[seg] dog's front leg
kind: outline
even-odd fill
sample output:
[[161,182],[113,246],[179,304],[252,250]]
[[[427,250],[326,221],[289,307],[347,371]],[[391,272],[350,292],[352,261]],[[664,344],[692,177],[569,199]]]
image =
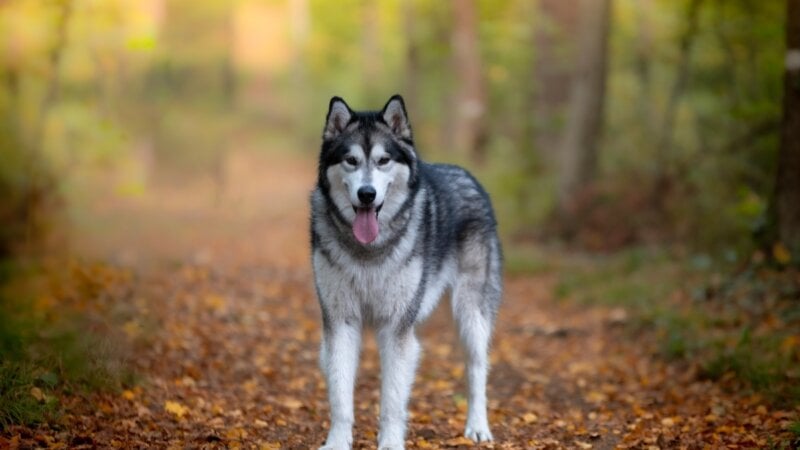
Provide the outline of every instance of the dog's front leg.
[[326,442],[322,449],[331,450],[350,449],[352,445],[352,429],[354,421],[353,402],[353,393],[360,351],[361,335],[360,327],[343,322],[331,324],[330,330],[324,331],[320,361],[327,382],[330,410],[331,423]]
[[380,426],[378,440],[378,449],[403,449],[408,415],[407,406],[419,356],[420,347],[412,329],[400,333],[391,327],[387,327],[378,331],[378,339],[381,363],[381,374],[382,382],[381,393]]

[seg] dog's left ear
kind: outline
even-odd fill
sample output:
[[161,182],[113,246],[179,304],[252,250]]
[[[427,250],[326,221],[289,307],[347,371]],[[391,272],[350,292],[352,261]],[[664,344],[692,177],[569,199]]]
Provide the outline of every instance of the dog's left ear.
[[392,96],[381,111],[381,116],[384,121],[397,136],[411,140],[412,139],[412,133],[405,107],[403,99],[401,96],[396,94],[397,95]]

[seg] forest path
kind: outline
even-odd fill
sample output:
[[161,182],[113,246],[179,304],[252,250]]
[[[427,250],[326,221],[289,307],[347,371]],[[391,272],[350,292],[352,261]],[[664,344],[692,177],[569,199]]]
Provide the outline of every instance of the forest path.
[[[212,182],[186,183],[125,200],[96,199],[77,251],[134,273],[123,281],[133,312],[124,329],[134,342],[132,362],[142,381],[125,392],[63,399],[67,412],[59,426],[45,426],[22,438],[44,445],[66,444],[69,448],[314,448],[323,442],[329,419],[325,388],[317,363],[320,326],[308,255],[308,194],[316,176],[313,160],[296,156],[242,155],[232,157],[226,167],[227,183],[214,207]],[[728,395],[712,382],[699,379],[695,367],[670,364],[655,356],[656,338],[645,333],[635,336],[626,325],[626,311],[573,305],[553,299],[554,274],[507,278],[504,302],[496,325],[489,388],[490,421],[496,441],[485,448],[693,448],[729,446],[767,447],[783,416],[766,410],[758,396]],[[466,407],[461,355],[446,300],[420,330],[424,353],[412,393],[408,448],[470,448],[470,443],[462,437]],[[366,338],[356,393],[355,448],[374,448],[379,400],[379,363],[373,337]]]

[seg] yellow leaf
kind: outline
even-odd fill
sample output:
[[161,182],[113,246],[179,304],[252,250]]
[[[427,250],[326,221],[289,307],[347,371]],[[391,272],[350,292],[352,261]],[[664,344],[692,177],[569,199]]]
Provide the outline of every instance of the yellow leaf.
[[283,406],[290,409],[298,409],[302,407],[304,405],[299,400],[292,398],[288,398],[283,401]]
[[800,345],[800,335],[790,335],[782,341],[780,346],[781,350],[785,353],[790,353],[796,348]]
[[587,394],[586,399],[589,402],[598,404],[600,403],[604,403],[608,400],[608,396],[604,393],[599,391],[592,391]]
[[213,294],[205,297],[205,305],[210,309],[216,311],[223,311],[226,307],[226,299],[219,295]]
[[466,445],[471,447],[475,445],[475,444],[472,440],[467,438],[463,436],[455,438],[453,438],[446,441],[446,444],[451,446]]
[[281,444],[278,442],[263,442],[259,445],[260,450],[278,450],[281,448]]
[[133,400],[135,396],[134,392],[130,390],[126,390],[122,392],[121,396],[127,400]]
[[434,387],[437,391],[441,392],[439,391],[451,390],[453,386],[452,382],[451,382],[447,380],[441,380],[441,379],[434,382]]
[[137,321],[133,320],[129,320],[121,327],[129,339],[134,339],[140,335],[142,330],[140,325]]
[[36,400],[40,401],[44,401],[45,397],[43,393],[40,388],[36,387],[32,387],[30,391],[31,396],[33,396]]
[[779,263],[785,265],[791,262],[791,253],[783,243],[779,242],[774,244],[772,251],[774,259]]
[[176,417],[181,418],[189,412],[189,409],[177,402],[170,401],[166,401],[164,405],[164,409],[169,412],[175,415]]
[[532,413],[525,413],[522,418],[525,423],[528,424],[538,421],[538,417],[536,414]]
[[226,432],[226,438],[236,440],[246,439],[248,435],[247,431],[239,427],[234,428],[230,429]]
[[592,444],[585,442],[579,441],[575,441],[575,442],[577,446],[578,447],[582,449],[592,449]]
[[421,438],[416,441],[417,448],[431,448],[432,446],[430,443],[423,438]]

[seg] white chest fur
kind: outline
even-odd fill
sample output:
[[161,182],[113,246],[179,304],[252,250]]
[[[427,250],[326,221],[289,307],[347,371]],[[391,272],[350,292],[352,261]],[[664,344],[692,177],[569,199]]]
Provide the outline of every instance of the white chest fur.
[[[415,257],[408,261],[398,261],[390,259],[381,264],[333,264],[319,251],[315,251],[313,259],[317,285],[328,313],[339,318],[356,318],[375,325],[394,323],[402,320],[406,312],[412,307],[418,311],[417,320],[422,320],[432,311],[446,287],[450,286],[455,264],[445,263],[443,268],[435,273],[425,271],[422,257]],[[412,304],[419,301],[418,307]]]

